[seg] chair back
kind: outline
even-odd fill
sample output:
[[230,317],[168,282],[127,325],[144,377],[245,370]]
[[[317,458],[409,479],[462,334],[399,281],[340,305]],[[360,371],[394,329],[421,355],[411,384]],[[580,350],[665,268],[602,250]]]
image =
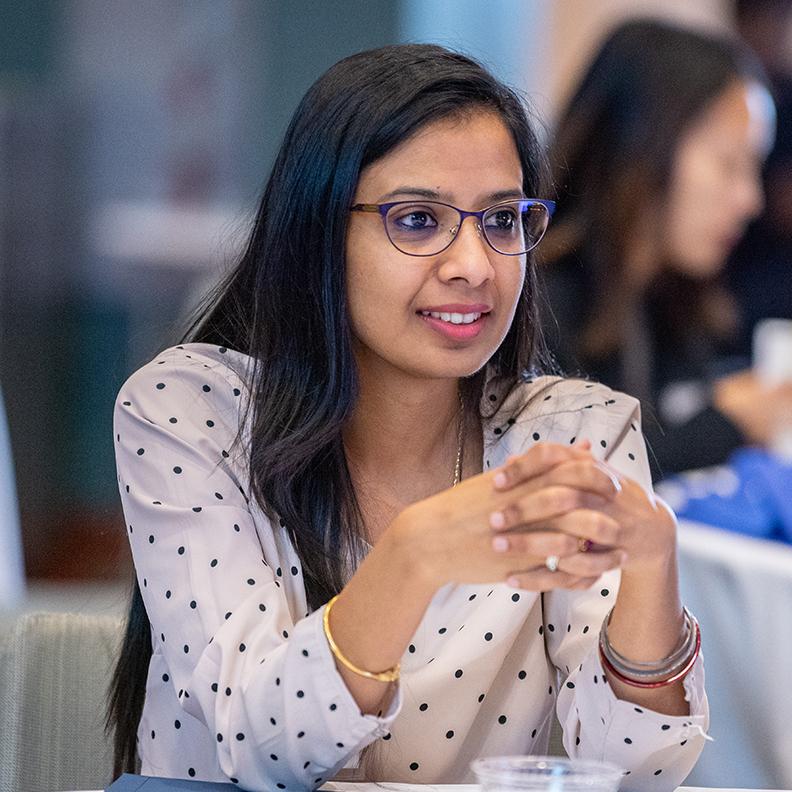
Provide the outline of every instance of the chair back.
[[22,615],[0,641],[0,792],[55,792],[59,790],[104,789],[112,780],[112,746],[104,731],[104,719],[109,681],[123,629],[121,619],[112,616],[54,613],[33,613]]

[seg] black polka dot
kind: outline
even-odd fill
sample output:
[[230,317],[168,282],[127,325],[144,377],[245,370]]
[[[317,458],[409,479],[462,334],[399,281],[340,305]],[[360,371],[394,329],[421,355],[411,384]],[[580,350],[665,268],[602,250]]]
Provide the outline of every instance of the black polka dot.
[[248,578],[246,582],[247,582],[247,584],[252,586],[255,585],[255,579],[251,578]]
[[176,729],[180,729],[181,727],[181,723],[177,718],[174,722],[174,728]]
[[446,633],[447,632],[447,628],[445,627],[443,627],[438,630],[438,634],[442,635]]
[[520,680],[524,680],[527,676],[526,670],[522,670],[518,673],[518,677]]
[[487,632],[486,634],[485,632],[484,639],[486,641],[491,641],[493,637],[493,635],[491,632]]
[[154,536],[153,535],[149,535],[148,539],[149,543],[153,544],[155,540]]
[[309,653],[308,650],[304,649],[302,651],[302,655],[305,657],[309,657]]
[[489,400],[493,402],[497,401],[497,395],[495,394],[490,394],[489,396]]
[[155,732],[153,729],[151,732],[151,738],[154,739],[155,739]]
[[202,390],[205,392],[209,392],[211,391],[211,387],[208,385],[203,385]]
[[507,716],[503,715],[500,715],[498,719],[498,723],[502,725],[506,723],[507,721]]
[[165,388],[166,387],[165,383],[159,383],[156,385],[156,389],[161,390]]
[[238,524],[234,524],[233,527],[235,532],[240,532],[240,527]]
[[574,689],[575,688],[575,684],[573,682],[569,681],[566,683],[566,687],[570,689]]
[[628,737],[626,737],[625,739],[624,737],[624,742],[629,745],[630,744],[632,744],[632,739]]
[[419,763],[415,762],[412,762],[409,766],[410,770],[415,771],[420,768],[419,767]]
[[196,772],[194,768],[190,767],[189,769],[188,767],[188,774],[190,777],[194,777],[196,774]]
[[483,693],[479,695],[478,700],[479,703],[483,702],[485,695],[484,693]]
[[423,703],[419,706],[419,710],[422,712],[426,711],[427,710],[429,705],[427,703]]
[[600,443],[601,447],[605,448],[607,447],[607,443],[605,440],[601,440]]
[[189,645],[185,644],[183,647],[183,650],[185,654],[189,653]]
[[520,600],[521,596],[519,593],[516,593],[512,594],[511,599],[513,602],[517,602]]
[[189,603],[189,607],[194,610],[197,606],[197,604],[195,600],[193,600]]
[[286,639],[288,639],[289,635],[287,631],[285,629],[282,633],[283,637]]
[[662,769],[657,769],[659,770],[654,771],[654,775],[657,776],[661,774],[662,773]]
[[299,689],[296,693],[296,696],[299,698],[303,698],[304,696],[304,691],[300,690]]
[[165,593],[165,597],[166,599],[170,599],[172,595],[172,592],[169,590],[168,589]]
[[218,692],[218,687],[219,687],[217,682],[213,683],[212,682],[211,689],[214,693]]
[[452,730],[448,730],[445,735],[447,739],[450,739],[454,737],[454,731]]
[[239,647],[239,651],[243,653],[246,649],[246,647],[245,643],[240,643]]
[[193,512],[198,513],[202,511],[202,507],[198,506],[194,507],[192,509]]
[[636,460],[635,459],[635,455],[631,452],[628,453],[628,458],[632,461]]
[[608,596],[610,592],[609,591],[607,588],[603,588],[600,593],[602,595],[600,596],[606,597]]
[[589,631],[589,627],[587,624],[586,627],[585,625],[582,631],[584,635],[585,634]]
[[461,678],[463,674],[463,670],[461,669],[457,669],[454,674],[456,678]]
[[554,632],[555,628],[553,624],[551,623],[547,625],[547,628],[549,632]]
[[671,728],[669,724],[664,724],[661,726],[661,730],[666,731],[670,729]]
[[137,455],[138,455],[142,456],[145,452],[145,449],[141,448],[140,447],[137,451]]
[[218,562],[218,560],[217,559],[213,559],[210,563],[210,567],[214,568],[215,567],[217,566]]
[[169,680],[169,675],[166,673],[165,672],[162,676],[162,681],[167,683]]
[[224,619],[227,620],[231,617],[232,613],[233,612],[226,612],[224,615]]
[[332,703],[329,707],[330,711],[334,711],[337,709],[337,705],[334,703]]
[[244,734],[240,732],[235,735],[237,741],[242,741],[245,739],[245,735]]
[[576,737],[576,741],[575,742],[576,746],[579,746],[580,744],[580,737]]
[[177,551],[179,555],[183,555],[185,551],[185,547],[184,546],[180,546]]
[[177,418],[173,417],[170,417],[168,421],[172,424],[178,423]]
[[639,707],[634,707],[634,711],[640,714],[643,714],[644,710]]
[[533,729],[531,733],[531,738],[534,739],[537,733],[537,730],[535,729]]
[[540,439],[540,435],[538,432],[534,432],[532,436],[532,439],[535,441],[539,441]]
[[265,612],[266,610],[266,605],[262,603],[259,604],[259,609],[261,612]]
[[212,420],[207,420],[206,422],[206,426],[210,428],[213,428],[215,424],[214,423]]
[[[300,731],[299,733],[298,731],[297,737],[298,739],[302,739],[305,735],[305,733],[304,731]],[[308,763],[305,763],[307,764],[303,766],[306,767]]]
[[217,733],[216,738],[218,743],[221,743],[223,740],[223,736],[221,733]]
[[408,647],[408,649],[409,653],[414,654],[416,651],[415,645],[411,644]]

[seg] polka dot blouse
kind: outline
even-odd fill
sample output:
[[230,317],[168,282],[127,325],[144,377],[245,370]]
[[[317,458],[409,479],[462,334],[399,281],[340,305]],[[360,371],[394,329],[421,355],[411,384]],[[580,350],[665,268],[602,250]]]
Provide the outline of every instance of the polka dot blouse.
[[[669,791],[682,782],[700,753],[709,719],[700,658],[684,683],[692,714],[682,717],[662,715],[617,699],[607,684],[595,649],[598,629],[618,590],[618,572],[608,573],[589,591],[540,594],[512,589],[506,585],[448,585],[437,591],[402,659],[402,676],[389,708],[378,716],[362,714],[338,673],[322,629],[323,608],[309,613],[299,561],[285,527],[272,524],[249,496],[245,458],[231,449],[238,431],[249,357],[204,343],[169,348],[131,376],[119,393],[114,420],[119,486],[138,580],[150,620],[153,649],[137,743],[144,774],[232,782],[251,790],[311,788],[357,767],[361,750],[372,743],[361,766],[372,760],[378,780],[423,783],[470,783],[470,762],[480,755],[546,753],[555,705],[569,756],[610,760],[629,772],[626,788]],[[596,454],[646,487],[651,487],[637,401],[599,385],[547,377],[523,384],[504,401],[492,382],[484,394],[488,414],[501,407],[484,425],[484,470],[495,467],[540,440],[568,444],[590,439]],[[515,415],[528,396],[529,407]]]

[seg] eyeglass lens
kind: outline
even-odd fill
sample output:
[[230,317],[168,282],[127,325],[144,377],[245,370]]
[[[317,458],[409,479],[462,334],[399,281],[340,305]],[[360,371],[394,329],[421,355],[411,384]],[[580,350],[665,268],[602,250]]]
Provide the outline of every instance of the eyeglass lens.
[[[399,203],[389,210],[385,219],[387,232],[391,241],[398,249],[407,254],[428,256],[437,254],[450,245],[459,230],[460,214],[455,208],[439,203],[426,201],[422,202]],[[519,255],[533,248],[540,240],[548,224],[549,214],[543,204],[524,201],[503,202],[489,209],[483,217],[482,230],[491,247],[502,254]]]

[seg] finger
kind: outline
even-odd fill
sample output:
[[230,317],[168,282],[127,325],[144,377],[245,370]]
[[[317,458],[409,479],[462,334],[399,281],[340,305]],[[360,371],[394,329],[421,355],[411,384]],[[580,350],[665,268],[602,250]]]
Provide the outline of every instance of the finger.
[[548,556],[557,556],[561,557],[571,555],[578,551],[578,539],[568,534],[548,531],[544,532],[539,531],[528,533],[497,534],[491,541],[493,550],[506,557],[524,558],[532,560],[531,567],[540,563]]
[[552,572],[543,566],[533,569],[510,574],[506,581],[509,586],[537,592],[548,591],[558,588],[572,588],[580,581],[578,577],[559,570]]
[[558,569],[572,575],[588,578],[592,577],[596,579],[607,571],[621,567],[626,562],[626,554],[619,550],[612,551],[577,553],[560,559]]
[[592,457],[585,459],[575,459],[560,464],[542,476],[542,483],[563,485],[578,488],[610,499],[616,496],[621,490],[621,486],[614,472]]
[[509,457],[503,467],[495,471],[493,478],[493,484],[497,490],[507,490],[519,483],[535,477],[566,461],[578,458],[584,455],[589,456],[587,452],[553,443],[542,443],[537,444],[524,454]]
[[606,499],[573,487],[559,486],[549,486],[535,491],[504,505],[489,515],[489,523],[492,529],[499,531],[506,531],[516,528],[542,523],[577,509],[602,509],[610,502]]
[[548,521],[548,527],[571,536],[589,540],[597,546],[615,547],[621,545],[623,532],[621,524],[610,516],[600,511],[592,509],[577,509]]
[[586,590],[592,587],[599,579],[599,577],[593,577],[589,578],[579,578],[577,582],[568,587],[572,590]]

